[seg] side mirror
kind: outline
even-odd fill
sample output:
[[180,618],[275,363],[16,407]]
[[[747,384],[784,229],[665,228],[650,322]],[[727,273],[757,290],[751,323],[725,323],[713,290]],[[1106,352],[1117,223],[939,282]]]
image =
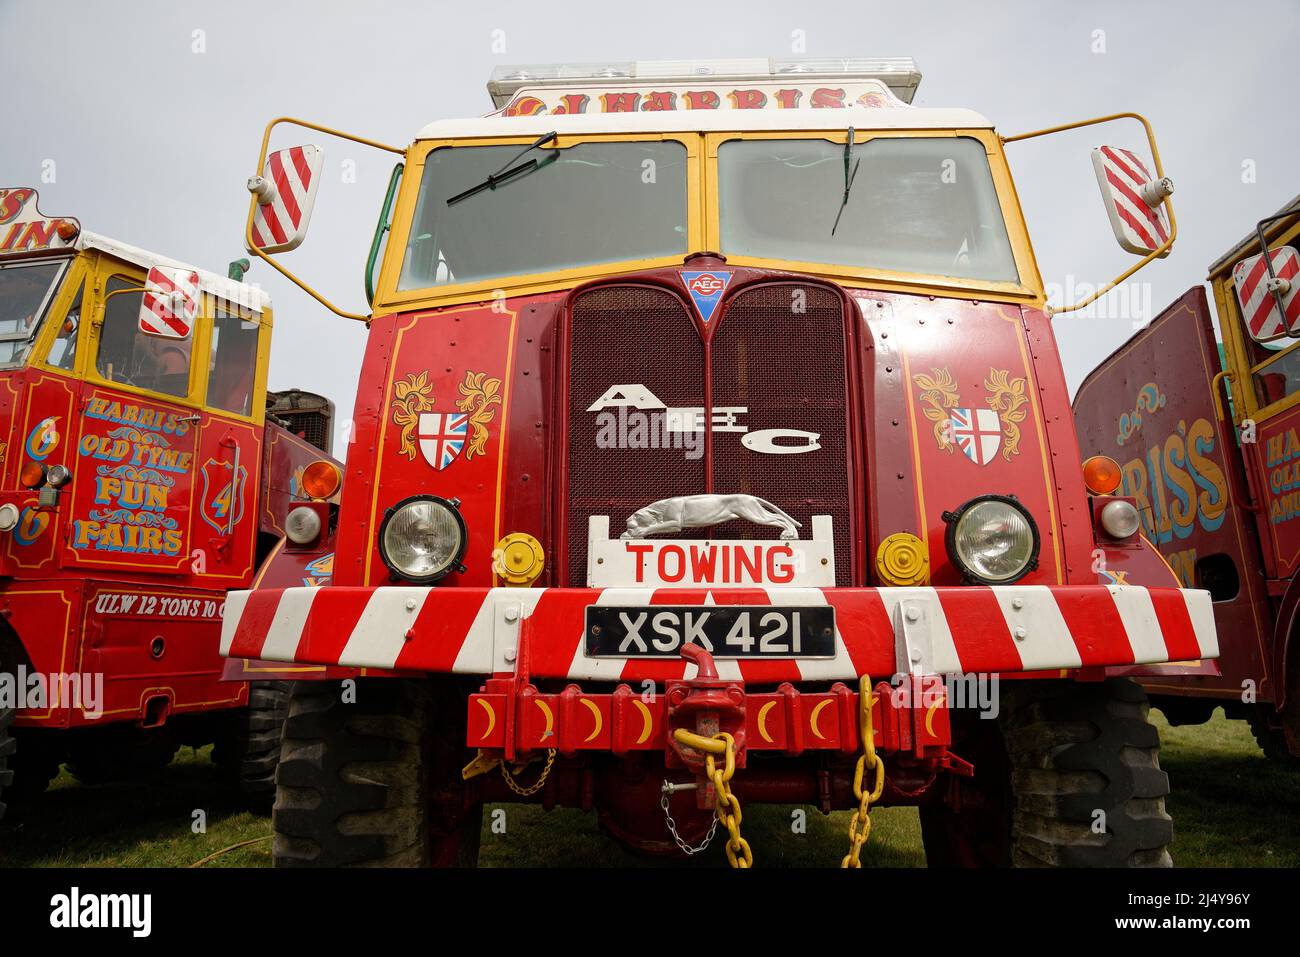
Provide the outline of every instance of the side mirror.
[[1267,264],[1263,253],[1241,260],[1233,267],[1233,279],[1240,311],[1252,340],[1263,343],[1300,333],[1300,278],[1300,253],[1293,247],[1283,246],[1269,251]]
[[190,336],[199,305],[199,277],[197,271],[177,267],[155,266],[148,271],[141,301],[138,323],[139,331],[150,336],[174,339],[185,339]]
[[298,247],[305,237],[316,196],[323,160],[323,149],[313,145],[302,145],[274,152],[268,156],[261,174],[249,178],[246,185],[253,197],[254,206],[251,231],[253,241],[263,253],[287,252]]
[[[1171,229],[1164,201],[1173,191],[1173,182],[1168,178],[1154,178],[1145,165],[1132,151],[1104,145],[1093,150],[1091,156],[1101,193],[1116,240],[1125,251],[1138,255],[1149,255],[1170,239]],[[1170,252],[1166,248],[1161,258]]]

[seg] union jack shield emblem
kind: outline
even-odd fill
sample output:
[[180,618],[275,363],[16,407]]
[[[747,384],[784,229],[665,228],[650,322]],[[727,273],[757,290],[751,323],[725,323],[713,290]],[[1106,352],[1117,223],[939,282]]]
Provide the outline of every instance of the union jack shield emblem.
[[466,442],[468,430],[468,413],[422,413],[419,418],[418,441],[419,447],[425,460],[436,469],[443,470],[458,458]]
[[986,465],[992,461],[999,451],[1002,439],[1001,424],[997,413],[991,409],[952,408],[950,419],[952,441],[966,456],[978,465]]

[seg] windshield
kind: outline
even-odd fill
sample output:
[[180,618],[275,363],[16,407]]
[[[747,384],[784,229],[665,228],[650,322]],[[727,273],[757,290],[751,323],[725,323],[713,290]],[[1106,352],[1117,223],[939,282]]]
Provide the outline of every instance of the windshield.
[[721,250],[724,254],[1013,283],[1019,279],[983,144],[972,138],[877,138],[859,143],[850,149],[849,190],[846,201],[845,144],[818,139],[733,140],[722,143],[718,155]]
[[30,353],[43,316],[53,295],[57,280],[65,265],[63,260],[15,263],[0,267],[0,367],[11,367],[23,364]]
[[[687,154],[684,145],[673,140],[611,143],[583,143],[562,149],[540,148],[521,156],[521,145],[436,148],[427,155],[399,283],[402,290],[545,272],[596,264],[686,255],[687,249]],[[532,159],[536,165],[489,188],[472,191],[492,175],[528,164]]]

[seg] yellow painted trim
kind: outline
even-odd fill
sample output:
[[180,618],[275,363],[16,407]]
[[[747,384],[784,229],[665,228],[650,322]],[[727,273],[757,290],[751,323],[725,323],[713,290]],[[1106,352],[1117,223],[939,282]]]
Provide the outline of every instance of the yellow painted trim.
[[[1300,341],[1269,355],[1265,361],[1251,365],[1250,358],[1251,341],[1245,330],[1231,272],[1234,263],[1227,263],[1216,273],[1210,276],[1228,367],[1235,375],[1233,395],[1234,426],[1244,418],[1267,420],[1300,405],[1300,390],[1266,406],[1260,406],[1253,376],[1263,367],[1300,349]],[[1274,224],[1266,232],[1270,250],[1300,242],[1300,216],[1287,227],[1285,220]]]
[[[195,368],[195,355],[199,348],[197,329],[190,339],[189,376],[186,395],[176,396],[154,392],[126,383],[113,381],[100,373],[97,366],[97,357],[101,342],[108,296],[112,294],[107,288],[109,282],[114,279],[124,280],[138,287],[143,287],[146,273],[140,267],[97,253],[92,303],[89,354],[86,361],[84,379],[91,384],[156,401],[198,408]],[[83,301],[83,310],[87,307]]]
[[[185,406],[225,419],[261,426],[265,419],[265,408],[273,316],[268,305],[261,315],[248,320],[258,322],[259,329],[252,392],[251,414],[244,415],[206,404],[215,313],[218,306],[232,312],[239,312],[238,305],[204,292],[190,341],[189,381],[186,396],[175,396],[108,379],[99,373],[96,360],[102,336],[105,293],[109,279],[123,278],[142,286],[145,277],[139,267],[97,252],[93,274],[87,272],[88,292],[83,296],[82,313],[83,323],[88,323],[88,336],[79,335],[77,365],[80,370],[77,377],[92,385],[140,397],[149,401]],[[68,375],[68,371],[45,366],[57,373]]]
[[375,313],[434,308],[492,298],[498,289],[514,297],[552,290],[568,289],[594,278],[680,264],[686,254],[704,248],[702,226],[703,192],[700,184],[701,138],[697,133],[606,134],[562,135],[544,149],[565,149],[581,143],[673,141],[681,143],[686,150],[687,234],[684,254],[585,266],[570,269],[492,278],[478,281],[412,290],[397,290],[426,160],[430,152],[440,148],[472,146],[529,146],[537,137],[513,136],[420,141],[411,148],[392,216],[392,226],[386,245],[376,288]]
[[882,270],[827,266],[822,264],[727,255],[727,265],[797,272],[802,275],[836,282],[846,287],[922,295],[938,296],[984,302],[999,302],[1043,309],[1044,301],[1030,289],[1011,283],[983,283],[951,277],[933,277],[912,273],[900,273]]
[[[896,292],[947,296],[978,301],[1003,301],[1044,308],[1047,300],[1022,211],[999,138],[989,130],[956,130],[862,131],[861,143],[873,138],[971,138],[985,147],[1020,282],[993,282],[836,265],[733,256],[728,259],[732,265],[797,271],[827,280]],[[392,224],[377,281],[375,313],[442,307],[489,300],[500,290],[513,297],[565,290],[594,279],[680,264],[681,256],[671,256],[594,265],[543,273],[525,274],[416,290],[397,290],[426,158],[433,150],[451,146],[508,145],[527,146],[534,137],[507,136],[420,141],[408,151],[407,166],[392,213]],[[602,133],[558,137],[554,148],[566,148],[582,142],[678,141],[687,148],[688,251],[717,250],[721,241],[718,215],[716,154],[719,143],[732,139],[822,139],[845,143],[846,131],[828,131],[631,134]]]
[[920,537],[928,549],[929,544],[927,511],[925,506],[924,487],[920,448],[921,441],[917,428],[917,420],[914,406],[913,385],[907,350],[900,337],[897,348],[903,364],[904,390],[906,396],[914,474],[914,482],[920,530]]
[[1048,457],[1049,444],[1046,438],[1043,414],[1039,399],[1039,385],[1035,367],[1028,354],[1027,331],[1019,314],[1008,315],[999,309],[1000,317],[1012,323],[1027,380],[1033,386],[1027,390],[1033,415],[1039,447],[1049,513],[1049,526],[1053,531],[1053,550],[1058,584],[1064,585],[1066,581],[1063,563],[1061,526],[1057,520],[1057,490],[1051,463]]
[[[61,281],[60,289],[54,298],[33,348],[29,362],[31,366],[61,375],[80,376],[85,359],[85,347],[89,325],[86,321],[89,317],[87,308],[92,292],[88,285],[94,268],[84,251],[73,258]],[[65,369],[48,362],[49,353],[58,337],[57,332],[62,325],[77,293],[84,285],[88,286],[82,294],[81,324],[77,332],[77,340],[72,369]]]
[[243,669],[246,673],[268,673],[272,674],[287,673],[315,673],[327,671],[327,666],[321,665],[301,666],[293,666],[287,663],[279,666],[263,667],[255,667],[250,664],[253,659],[244,659]]
[[285,537],[281,537],[271,551],[263,561],[262,566],[257,572],[249,587],[249,591],[257,590],[271,565],[283,549],[287,540]]
[[[498,434],[498,461],[495,494],[493,544],[500,542],[502,536],[501,527],[501,519],[504,494],[504,467],[508,445],[507,441],[510,410],[510,387],[513,380],[513,364],[517,314],[516,310],[507,310],[510,317],[507,347],[506,369],[502,385],[502,418]],[[498,586],[501,582],[496,569],[496,563],[492,562],[492,587]],[[394,361],[397,356],[394,350]],[[372,524],[375,517],[372,513]]]
[[[388,361],[388,368],[386,372],[383,399],[380,405],[380,425],[374,465],[368,527],[378,530],[378,526],[373,520],[377,512],[383,467],[386,457],[384,453],[387,429],[389,422],[392,397],[396,376],[394,371],[397,357],[404,335],[415,325],[419,318],[418,313],[407,317],[406,323],[396,330],[393,352]],[[368,583],[370,578],[373,554],[376,547],[374,541],[369,541],[366,546],[363,574],[363,583]]]
[[1184,586],[1182,581],[1156,545],[1143,533],[1139,531],[1139,538],[1149,546],[1170,574],[1176,588],[1195,587],[1193,586]]

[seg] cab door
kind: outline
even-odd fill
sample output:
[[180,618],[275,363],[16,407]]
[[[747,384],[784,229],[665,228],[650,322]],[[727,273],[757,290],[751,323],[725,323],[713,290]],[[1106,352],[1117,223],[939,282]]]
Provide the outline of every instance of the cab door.
[[[1241,445],[1215,394],[1221,365],[1212,318],[1203,287],[1197,286],[1173,303],[1090,374],[1079,387],[1073,405],[1081,455],[1106,454],[1122,465],[1122,494],[1133,497],[1139,509],[1143,534],[1159,550],[1185,587],[1209,590],[1221,644],[1220,676],[1199,678],[1199,688],[1240,689],[1240,676],[1263,674],[1263,644],[1269,625],[1259,614],[1266,601],[1261,554]],[[1146,666],[1144,672],[1187,673],[1181,666]]]
[[190,518],[195,580],[224,589],[250,584],[256,558],[262,460],[261,446],[265,411],[265,383],[270,331],[270,310],[259,310],[211,296],[198,330],[198,348],[202,357],[202,418],[197,441],[194,474],[194,505]]
[[138,327],[145,270],[101,254],[94,272],[89,344],[76,423],[76,450],[72,481],[67,491],[68,521],[62,564],[100,570],[182,576],[189,575],[192,501],[195,493],[196,426],[201,420],[197,398],[198,381],[193,337],[160,339],[148,336]]

